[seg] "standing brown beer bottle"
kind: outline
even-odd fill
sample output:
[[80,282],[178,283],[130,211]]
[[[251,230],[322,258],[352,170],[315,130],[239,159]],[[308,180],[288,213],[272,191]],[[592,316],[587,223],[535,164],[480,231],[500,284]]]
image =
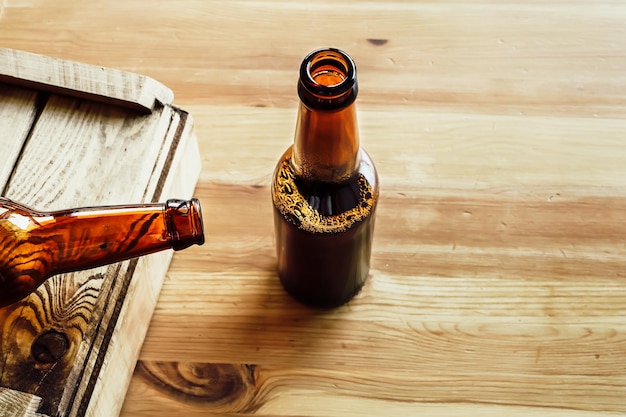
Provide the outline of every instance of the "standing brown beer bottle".
[[298,86],[300,101],[294,143],[283,155],[278,163],[273,177],[272,192],[279,277],[286,290],[295,298],[307,304],[320,307],[334,307],[344,304],[360,291],[368,276],[374,226],[375,210],[378,199],[378,178],[374,164],[366,152],[360,147],[355,106],[357,91],[356,67],[351,58],[343,51],[328,48],[312,52],[302,61]]
[[46,280],[53,275],[101,266],[145,255],[167,249],[182,250],[194,244],[203,245],[204,235],[200,204],[198,200],[169,200],[164,204],[148,204],[81,208],[51,212],[40,212],[0,196],[0,307],[17,301],[31,293]]

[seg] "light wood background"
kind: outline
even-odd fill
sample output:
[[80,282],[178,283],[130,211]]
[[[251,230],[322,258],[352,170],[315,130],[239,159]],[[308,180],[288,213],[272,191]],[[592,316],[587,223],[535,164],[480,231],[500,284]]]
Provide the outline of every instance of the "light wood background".
[[[605,416],[626,413],[626,7],[623,1],[530,0],[520,1],[277,1],[3,0],[0,18],[0,45],[145,74],[173,89],[176,103],[194,116],[204,166],[195,195],[202,199],[208,243],[174,255],[145,343],[122,409],[121,416],[407,416],[411,415],[482,416]],[[305,53],[320,46],[338,46],[352,55],[358,66],[360,85],[358,104],[362,143],[377,164],[382,185],[370,279],[363,292],[349,304],[334,311],[312,311],[295,303],[283,291],[276,278],[269,182],[276,161],[293,139],[297,100],[295,88],[298,66]]]

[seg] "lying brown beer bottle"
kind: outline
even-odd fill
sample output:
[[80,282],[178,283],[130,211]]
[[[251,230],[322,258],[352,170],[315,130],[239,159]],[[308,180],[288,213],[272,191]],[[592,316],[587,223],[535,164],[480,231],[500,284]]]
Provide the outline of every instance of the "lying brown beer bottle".
[[168,249],[181,250],[194,244],[203,245],[204,235],[200,204],[198,200],[169,200],[164,204],[150,204],[90,207],[50,212],[40,212],[8,199],[0,197],[0,306],[8,305],[25,297],[53,275],[97,267]]
[[334,307],[344,304],[360,291],[368,277],[376,208],[379,192],[378,176],[372,160],[360,146],[355,105],[357,90],[356,68],[352,59],[343,51],[329,48],[312,52],[302,61],[298,86],[300,101],[294,143],[281,157],[274,172],[272,188],[278,268],[278,274],[285,289],[295,298],[307,304],[320,307]]

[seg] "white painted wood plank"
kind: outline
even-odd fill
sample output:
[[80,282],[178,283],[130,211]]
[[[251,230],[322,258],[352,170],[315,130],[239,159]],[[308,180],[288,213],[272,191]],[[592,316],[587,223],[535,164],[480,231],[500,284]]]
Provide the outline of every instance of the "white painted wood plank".
[[171,104],[174,96],[171,90],[155,80],[146,76],[109,68],[59,59],[47,56],[4,48],[0,48],[0,82],[16,84],[39,90],[94,100],[147,112],[152,111],[155,107],[166,104]]
[[36,103],[37,93],[31,90],[0,84],[0,194],[11,174],[12,170],[30,130],[36,114]]

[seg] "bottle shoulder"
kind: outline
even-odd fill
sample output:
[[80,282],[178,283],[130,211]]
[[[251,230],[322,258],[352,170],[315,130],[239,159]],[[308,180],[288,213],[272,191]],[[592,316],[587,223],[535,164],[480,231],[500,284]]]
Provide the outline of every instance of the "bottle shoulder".
[[277,210],[281,212],[286,219],[302,229],[314,232],[335,232],[347,229],[356,223],[368,218],[373,212],[376,206],[378,198],[378,177],[375,166],[368,154],[364,150],[358,169],[347,179],[340,182],[332,182],[313,181],[297,176],[291,164],[291,153],[289,148],[278,163],[273,177],[272,192],[272,199]]
[[[371,188],[378,194],[379,190],[379,178],[376,166],[369,154],[362,146],[359,150],[359,162],[354,173],[347,181],[354,181],[355,177],[362,176],[368,183]],[[285,168],[284,164],[289,164],[289,168],[294,177],[298,177],[295,173],[295,169],[293,165],[293,144],[283,153],[276,166],[273,175],[273,182],[276,182],[281,171]],[[334,184],[328,182],[316,181],[320,184]],[[306,181],[305,177],[300,180]]]

